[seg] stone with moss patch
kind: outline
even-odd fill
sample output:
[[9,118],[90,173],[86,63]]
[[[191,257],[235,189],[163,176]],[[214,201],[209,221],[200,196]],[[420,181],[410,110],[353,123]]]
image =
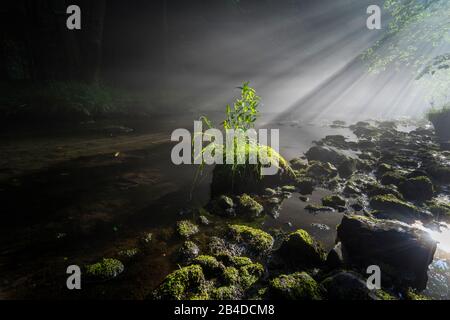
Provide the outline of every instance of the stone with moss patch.
[[192,266],[185,267],[175,271],[170,274],[164,279],[162,283],[154,292],[154,298],[158,300],[182,300],[187,298],[190,293],[194,298],[199,295],[204,296],[204,292],[199,289],[202,283],[205,281],[202,267],[198,265],[190,265]]
[[253,263],[241,267],[239,270],[239,282],[242,288],[246,290],[252,286],[254,284],[263,276],[264,272],[264,268],[261,264],[257,263]]
[[396,215],[398,214],[405,215],[411,217],[416,217],[420,212],[417,207],[407,202],[398,199],[395,195],[391,194],[383,195],[376,196],[370,199],[370,204],[373,209],[390,214]]
[[242,298],[243,294],[239,286],[236,286],[232,285],[230,286],[224,286],[213,289],[211,293],[211,298],[215,300],[238,300]]
[[326,256],[325,252],[321,245],[316,240],[311,237],[307,231],[300,229],[290,234],[287,238],[282,244],[278,252],[281,256],[285,260],[296,266],[304,265],[311,266],[321,265],[325,262]]
[[282,275],[270,281],[270,293],[272,297],[276,299],[299,300],[321,300],[320,288],[316,281],[308,274],[305,272],[298,272],[293,274],[287,275]]
[[322,202],[323,206],[326,206],[331,207],[337,209],[342,206],[345,206],[346,204],[346,200],[340,196],[336,195],[331,195],[323,198],[322,197]]
[[429,178],[425,176],[419,176],[417,177],[410,178],[402,182],[399,186],[399,191],[404,195],[405,199],[412,200],[419,200],[424,201],[433,198],[434,188],[433,184]]
[[242,194],[238,199],[238,213],[252,218],[255,218],[260,216],[264,209],[262,205],[260,204],[250,196],[246,194]]
[[120,260],[108,258],[104,258],[102,261],[92,264],[86,266],[85,269],[86,275],[90,278],[94,280],[109,280],[115,278],[121,274],[124,270],[124,265]]
[[243,225],[229,225],[229,232],[230,238],[238,243],[244,244],[249,249],[255,254],[260,255],[268,253],[272,248],[274,240],[272,236],[262,230]]
[[406,179],[403,173],[398,171],[389,171],[382,175],[380,182],[384,185],[388,185],[392,184],[398,186],[403,182],[406,180]]
[[206,255],[201,255],[199,256],[193,260],[193,263],[196,264],[200,265],[205,273],[205,274],[210,275],[217,275],[221,273],[224,269],[225,268],[223,264],[216,259],[215,257]]
[[226,267],[223,272],[222,276],[223,280],[226,284],[233,285],[238,283],[239,281],[239,272],[236,268],[232,267]]
[[199,229],[197,225],[188,220],[183,220],[178,222],[177,223],[177,231],[180,236],[186,238],[188,238],[194,235],[199,232]]

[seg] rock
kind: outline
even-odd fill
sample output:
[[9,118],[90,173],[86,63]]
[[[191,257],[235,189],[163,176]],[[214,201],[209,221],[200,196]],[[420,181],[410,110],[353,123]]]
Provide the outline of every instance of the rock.
[[355,159],[347,158],[340,163],[337,168],[339,175],[343,178],[347,178],[349,177],[356,171],[357,167],[357,162]]
[[444,221],[450,221],[450,204],[446,202],[440,201],[429,201],[428,203],[427,201],[428,208],[429,210],[437,220]]
[[269,196],[275,196],[277,193],[274,189],[270,188],[266,188],[264,191],[265,194]]
[[360,266],[364,270],[371,265],[378,265],[381,269],[384,276],[381,281],[389,281],[397,287],[413,287],[421,290],[425,288],[427,283],[427,273],[429,264],[433,261],[433,257],[436,250],[436,241],[432,240],[426,232],[397,221],[381,220],[365,217],[353,215],[354,216],[345,215],[337,230],[337,236],[339,241],[341,241],[350,262],[354,265]]
[[330,146],[342,149],[348,149],[348,144],[345,137],[341,135],[328,135],[323,139],[322,138],[321,143]]
[[306,175],[309,177],[319,179],[333,178],[334,177],[338,174],[336,167],[331,164],[332,163],[313,162],[308,168],[306,171]]
[[209,225],[210,223],[209,219],[206,216],[202,215],[200,217],[199,215],[199,220],[200,224],[205,225]]
[[321,284],[326,290],[328,299],[331,300],[389,300],[394,299],[393,297],[381,290],[376,290],[372,291],[368,289],[365,279],[360,275],[351,271],[340,271],[326,278]]
[[203,271],[205,275],[214,277],[220,274],[224,271],[225,267],[222,263],[218,261],[215,257],[206,255],[200,255],[193,260],[193,264],[196,264],[201,266]]
[[386,172],[381,178],[380,182],[384,185],[393,185],[398,186],[403,182],[405,181],[405,177],[403,173],[396,171],[388,171],[390,172]]
[[139,237],[139,241],[142,247],[147,248],[149,248],[152,242],[153,236],[153,234],[151,233],[145,233],[140,239]]
[[194,259],[199,255],[200,251],[199,247],[193,242],[191,241],[185,241],[182,246],[179,250],[179,256],[180,260],[185,262],[189,262]]
[[346,203],[346,200],[341,197],[337,195],[331,195],[329,196],[324,196],[326,197],[322,198],[322,202],[323,206],[331,207],[335,209],[337,209],[342,206],[345,207]]
[[327,266],[331,269],[336,269],[340,268],[345,265],[344,254],[342,249],[342,245],[340,242],[335,245],[333,249],[331,249],[327,256],[326,262]]
[[328,162],[336,166],[337,166],[343,162],[348,159],[347,157],[340,152],[334,147],[322,146],[312,146],[305,154],[309,162],[310,161],[319,161],[324,163]]
[[433,198],[434,188],[433,184],[429,178],[425,176],[418,176],[420,177],[415,177],[407,179],[407,180],[402,182],[399,186],[399,191],[404,195],[405,199],[412,200],[417,200],[424,201]]
[[139,249],[135,248],[132,248],[128,249],[122,250],[118,252],[118,256],[122,259],[122,261],[128,262],[134,259],[140,253]]
[[358,203],[353,203],[352,205],[351,203],[351,208],[356,211],[361,211],[365,208],[364,207],[362,204]]
[[88,278],[95,281],[104,281],[113,279],[120,275],[125,269],[123,264],[120,260],[108,258],[104,258],[102,261],[92,264],[85,266],[85,273]]
[[299,195],[299,199],[304,202],[308,202],[309,200],[309,198],[305,196],[301,195],[300,197]]
[[418,218],[420,213],[417,207],[411,204],[401,200],[391,194],[386,195],[382,195],[373,197],[370,200],[370,205],[374,210],[378,210],[394,217],[399,217],[412,218]]
[[296,191],[296,187],[291,185],[286,185],[284,186],[280,189],[284,192],[287,192],[292,193]]
[[224,286],[217,288],[213,289],[211,293],[211,299],[216,300],[238,300],[242,299],[243,291],[237,286],[231,285],[233,286]]
[[335,210],[335,209],[331,207],[323,206],[313,204],[309,204],[305,206],[305,210],[312,212],[334,212]]
[[188,238],[192,236],[199,232],[199,229],[197,225],[188,220],[183,220],[178,222],[177,223],[177,232],[180,236],[184,238]]
[[320,288],[316,281],[308,274],[305,272],[299,272],[288,275],[282,275],[270,281],[269,288],[270,295],[273,299],[288,300],[321,300]]
[[317,266],[322,265],[325,261],[325,253],[321,245],[315,240],[311,237],[307,231],[300,229],[290,234],[287,238],[282,244],[280,248],[277,252],[285,261],[289,262],[297,267],[298,265],[313,266]]
[[312,179],[304,177],[301,177],[296,179],[295,183],[298,189],[299,189],[299,193],[303,195],[307,195],[312,194],[312,193],[314,190],[314,183]]
[[191,295],[197,295],[201,293],[201,286],[205,281],[204,275],[201,266],[197,265],[190,265],[192,266],[185,267],[175,271],[167,276],[159,287],[154,291],[153,296],[156,300],[185,300]]
[[377,176],[381,177],[386,173],[394,170],[392,166],[388,164],[384,163],[382,163],[377,167],[376,172]]
[[304,159],[300,158],[296,158],[290,161],[291,167],[294,170],[302,170],[307,168],[308,166],[308,161]]
[[260,216],[264,210],[263,206],[253,199],[253,198],[246,194],[242,194],[238,199],[238,203],[237,210],[240,215],[244,215],[252,218],[256,218]]
[[268,253],[272,248],[274,241],[271,235],[261,230],[246,226],[242,225],[229,225],[229,235],[232,240],[238,243],[243,245],[250,250],[253,254],[258,255],[264,255]]
[[397,191],[397,190],[396,186],[392,185],[382,185],[378,183],[369,183],[368,185],[367,183],[365,190],[367,194],[369,197],[373,197],[381,195],[387,195],[391,194],[398,198],[399,199],[403,199],[403,197],[401,193]]

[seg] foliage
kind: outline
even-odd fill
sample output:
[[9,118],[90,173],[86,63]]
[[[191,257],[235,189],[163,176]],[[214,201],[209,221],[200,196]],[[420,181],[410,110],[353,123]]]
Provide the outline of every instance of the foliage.
[[389,24],[387,32],[383,38],[377,42],[362,55],[363,59],[369,63],[369,72],[378,73],[392,66],[398,67],[405,66],[413,69],[421,86],[427,89],[426,98],[435,104],[440,104],[447,100],[450,87],[450,70],[448,66],[448,54],[442,54],[442,50],[450,41],[450,3],[446,0],[385,0],[384,7],[392,18]]

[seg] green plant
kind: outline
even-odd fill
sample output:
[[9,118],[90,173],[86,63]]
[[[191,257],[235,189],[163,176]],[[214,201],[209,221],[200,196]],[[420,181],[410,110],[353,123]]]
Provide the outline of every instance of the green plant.
[[[241,140],[239,135],[235,135],[232,142],[233,154],[233,159],[232,164],[226,164],[231,170],[231,176],[251,177],[262,178],[261,169],[265,166],[271,165],[284,170],[293,176],[295,176],[294,172],[291,168],[286,160],[276,151],[272,147],[258,143],[257,138],[250,135],[244,135],[244,144]],[[249,86],[249,82],[246,82],[239,88],[241,91],[240,97],[234,102],[233,106],[227,105],[226,110],[226,118],[222,123],[223,129],[238,131],[245,133],[250,129],[254,128],[259,115],[258,107],[260,102],[260,98],[254,89]],[[223,163],[226,163],[226,147],[222,141],[213,141],[201,150],[200,154],[194,155],[195,160],[202,159],[202,164],[201,164],[194,180],[194,185],[198,178],[204,167],[203,155],[207,153],[214,155],[219,155],[224,160]],[[199,118],[205,124],[208,129],[213,129],[213,124],[205,115]],[[252,155],[257,155],[258,160],[257,163],[250,164],[249,160]],[[208,136],[205,132],[197,133],[198,134]]]

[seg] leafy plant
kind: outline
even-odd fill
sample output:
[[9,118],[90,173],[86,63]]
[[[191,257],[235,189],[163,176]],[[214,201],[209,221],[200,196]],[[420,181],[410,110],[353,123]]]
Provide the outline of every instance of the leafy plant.
[[[231,175],[233,176],[262,178],[262,170],[263,166],[272,165],[294,176],[296,175],[285,159],[277,152],[269,146],[260,144],[257,140],[245,135],[245,143],[240,143],[238,136],[234,136],[233,141],[233,164],[224,165],[231,169]],[[227,104],[226,111],[226,119],[222,122],[223,130],[242,130],[244,133],[255,127],[255,123],[259,114],[258,108],[260,99],[255,90],[249,86],[249,82],[245,82],[239,89],[241,90],[240,96],[235,102],[232,107]],[[226,146],[219,141],[213,141],[201,150],[200,154],[193,156],[203,159],[203,155],[207,153],[215,155],[219,154],[226,164]],[[209,129],[213,129],[213,124],[206,116],[202,116],[200,119]],[[202,164],[201,164],[194,180],[194,185],[203,169],[205,164],[202,159]],[[249,164],[250,155],[257,155],[258,159],[257,164]],[[205,136],[205,132],[199,133]],[[242,159],[244,159],[244,163],[242,165]]]

